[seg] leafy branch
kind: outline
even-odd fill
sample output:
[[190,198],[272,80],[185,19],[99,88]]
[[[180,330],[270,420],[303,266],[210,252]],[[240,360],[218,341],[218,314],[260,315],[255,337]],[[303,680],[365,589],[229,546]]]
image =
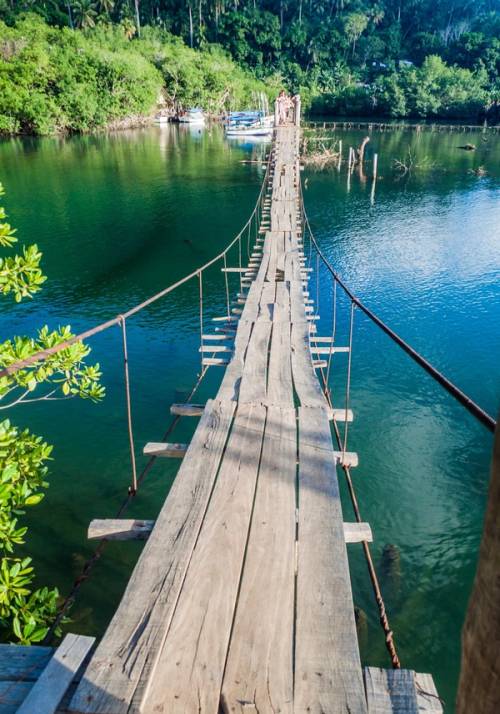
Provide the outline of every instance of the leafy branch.
[[[18,404],[36,401],[75,397],[76,396],[98,402],[105,396],[105,390],[99,381],[102,374],[98,363],[92,366],[84,364],[84,360],[92,350],[82,342],[75,342],[59,352],[14,373],[0,378],[0,400],[10,395],[14,397],[13,401],[1,406],[1,410]],[[0,344],[0,367],[4,368],[44,350],[64,343],[73,337],[70,326],[66,326],[52,332],[45,326],[38,331],[37,338],[17,336]],[[35,398],[30,398],[41,384],[51,387],[46,393]]]
[[[18,522],[26,509],[40,503],[48,486],[47,478],[52,449],[42,438],[12,425],[8,418],[0,422],[0,639],[30,644],[43,640],[56,616],[59,593],[57,588],[32,588],[36,576],[30,557],[15,557],[15,548],[24,544],[28,528]],[[85,359],[92,350],[80,341],[63,348],[59,352],[0,379],[0,409],[8,409],[18,404],[79,397],[97,402],[104,397],[105,391],[100,382],[101,373],[99,364],[85,365]],[[40,268],[41,254],[36,245],[23,248],[22,254],[0,258],[0,294],[13,293],[17,302],[36,293],[46,279]],[[16,336],[0,344],[0,369],[26,359],[39,352],[65,343],[73,338],[70,326],[64,326],[52,331],[45,325],[38,332],[36,337]],[[17,240],[14,229],[4,221],[6,213],[0,206],[0,247],[10,249]],[[60,634],[60,629],[56,627],[55,634]],[[0,195],[4,194],[0,183]]]
[[[46,278],[43,274],[40,267],[41,254],[36,244],[29,246],[24,246],[21,254],[5,257],[0,257],[0,293],[6,295],[13,292],[16,302],[20,302],[25,297],[32,297],[34,293],[38,292]],[[17,241],[16,232],[9,223],[5,222],[6,214],[4,207],[0,207],[0,247],[11,248]],[[0,182],[0,196],[4,195],[4,189]]]

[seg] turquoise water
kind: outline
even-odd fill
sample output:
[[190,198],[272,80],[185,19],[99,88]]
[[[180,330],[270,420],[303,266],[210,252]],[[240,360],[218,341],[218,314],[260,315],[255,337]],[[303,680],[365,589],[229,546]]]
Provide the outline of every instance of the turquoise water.
[[[46,322],[51,326],[69,323],[79,331],[115,315],[191,271],[221,250],[247,219],[262,182],[265,144],[226,143],[219,129],[200,132],[173,126],[104,136],[0,142],[0,179],[8,192],[4,202],[21,240],[40,244],[49,281],[35,300],[16,307],[4,300],[0,321],[2,340],[15,332],[28,334]],[[395,132],[373,136],[368,149],[379,153],[379,177],[372,206],[369,162],[364,179],[355,173],[348,184],[346,170],[304,171],[306,207],[319,244],[354,291],[394,329],[494,416],[500,401],[500,200],[500,140],[431,133],[416,135]],[[358,451],[361,463],[354,476],[364,520],[370,521],[374,534],[373,554],[378,565],[385,544],[396,545],[400,560],[391,572],[381,567],[382,586],[403,665],[432,674],[451,712],[458,675],[460,632],[474,572],[488,481],[492,437],[362,315],[355,315],[351,404],[356,419],[350,428],[349,448]],[[103,367],[107,398],[100,406],[79,401],[15,407],[9,418],[38,432],[56,446],[46,500],[30,513],[29,551],[34,555],[41,582],[54,583],[65,594],[93,549],[86,540],[87,523],[94,517],[112,517],[126,494],[130,478],[120,332],[115,328],[92,339],[93,354]],[[170,421],[169,405],[185,399],[198,375],[198,284],[194,281],[128,321],[129,352],[138,465],[143,467],[142,444],[160,439]],[[136,543],[110,544],[79,595],[70,630],[100,635],[113,612],[142,546]],[[364,664],[389,666],[360,546],[349,545],[355,603],[368,615],[360,636]],[[167,459],[155,464],[129,514],[154,519],[176,472],[177,462]],[[223,278],[217,267],[204,278],[205,321],[224,310]],[[329,334],[332,292],[326,271],[319,278],[320,334]],[[392,170],[392,159],[406,156],[409,145],[420,166],[403,178]],[[343,406],[345,358],[339,355],[333,377],[335,406]],[[202,385],[196,402],[214,394],[221,374],[213,368]],[[184,419],[170,440],[188,441],[197,421]],[[347,338],[347,304],[339,299],[339,338]],[[360,144],[361,132],[342,132],[343,147]],[[479,146],[474,153],[456,147],[471,140]],[[345,498],[345,520],[353,518]],[[471,172],[483,165],[483,177]]]

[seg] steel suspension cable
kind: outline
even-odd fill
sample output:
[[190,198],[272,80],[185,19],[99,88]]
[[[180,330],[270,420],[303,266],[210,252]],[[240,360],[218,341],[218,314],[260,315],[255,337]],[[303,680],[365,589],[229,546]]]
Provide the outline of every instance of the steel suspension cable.
[[[385,605],[369,545],[368,541],[362,541],[362,545],[373,591],[379,613],[379,620],[385,636],[385,644],[391,659],[392,668],[401,669],[401,665],[394,641],[394,636],[389,621],[386,610]],[[362,521],[362,517],[350,472],[350,468],[346,463],[343,457],[341,465],[344,472],[348,489],[356,520],[360,524]],[[329,406],[333,410],[333,406],[330,395],[328,385],[325,380],[325,375],[323,369],[320,369],[321,378],[323,382],[323,390]],[[332,421],[336,440],[339,449],[343,450],[343,443],[337,423],[334,418]]]
[[200,341],[200,354],[201,372],[203,369],[203,307],[203,275],[201,269],[199,272],[199,319]]
[[[109,541],[105,539],[101,539],[94,552],[85,563],[80,574],[74,581],[71,589],[64,601],[42,644],[49,644],[54,636],[55,631],[74,602],[79,591],[82,586],[90,576],[91,572],[103,553],[105,548]],[[137,479],[137,487],[141,486],[159,456],[152,455],[146,464]],[[138,492],[129,491],[127,495],[116,512],[114,517],[118,519],[123,515]],[[190,403],[199,388],[209,367],[204,367],[185,402]],[[162,442],[166,441],[181,418],[181,415],[175,415],[171,421],[161,439]]]
[[229,244],[217,255],[202,266],[182,278],[119,315],[84,331],[63,342],[35,353],[24,359],[15,361],[0,370],[0,378],[14,374],[19,371],[46,359],[78,342],[82,341],[121,323],[121,319],[126,319],[136,314],[197,276],[200,271],[205,271],[227,255],[231,248],[239,242],[241,252],[241,237],[250,224],[258,210],[268,181],[269,171],[269,164],[254,208],[249,218],[241,230]]
[[137,476],[135,452],[135,446],[133,430],[133,425],[131,405],[130,384],[128,360],[127,334],[126,331],[126,318],[119,315],[121,324],[122,332],[123,361],[124,365],[124,380],[126,404],[129,444],[132,475],[132,483],[129,489],[131,493],[135,494],[137,490]]
[[496,421],[483,409],[419,353],[414,349],[375,314],[358,299],[343,281],[331,265],[319,247],[312,231],[304,208],[305,223],[308,229],[310,238],[323,263],[346,294],[359,309],[375,324],[384,332],[418,364],[457,401],[491,432],[495,431]]

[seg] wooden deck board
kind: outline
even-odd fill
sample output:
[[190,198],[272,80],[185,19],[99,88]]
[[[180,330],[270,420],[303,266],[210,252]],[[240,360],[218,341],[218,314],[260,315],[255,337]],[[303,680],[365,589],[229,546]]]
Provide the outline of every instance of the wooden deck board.
[[242,568],[260,459],[261,443],[264,432],[266,411],[264,406],[239,405],[235,421],[212,497],[172,620],[142,705],[143,711],[182,714],[194,712],[217,714],[224,667]]
[[163,643],[166,628],[173,614],[191,556],[201,527],[233,418],[235,403],[209,400],[199,423],[181,467],[139,560],[133,572],[120,604],[86,671],[71,703],[72,710],[86,714],[119,714],[127,712],[134,697],[140,696]]
[[295,714],[348,714],[366,712],[366,703],[359,655],[338,485],[327,409],[300,407],[299,412],[299,496],[297,592],[296,610],[295,671]]
[[261,464],[245,564],[222,688],[222,708],[224,712],[282,712],[293,712],[293,658],[295,529],[296,427],[295,410],[291,408],[268,407]]

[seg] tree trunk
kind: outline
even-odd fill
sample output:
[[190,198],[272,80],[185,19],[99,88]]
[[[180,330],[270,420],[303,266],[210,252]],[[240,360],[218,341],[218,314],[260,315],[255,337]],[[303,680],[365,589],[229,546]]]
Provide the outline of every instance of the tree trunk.
[[70,0],[67,0],[66,4],[67,8],[68,14],[69,25],[71,29],[74,29],[74,25],[72,16],[71,5],[69,1]]
[[135,2],[135,12],[136,18],[137,36],[140,37],[141,35],[140,15],[139,14],[139,0],[134,0]]
[[192,9],[190,4],[189,6],[189,21],[190,41],[190,47],[193,48],[193,24]]
[[474,584],[462,633],[462,659],[456,710],[456,714],[498,714],[500,710],[500,427],[496,430],[489,492],[478,564]]

